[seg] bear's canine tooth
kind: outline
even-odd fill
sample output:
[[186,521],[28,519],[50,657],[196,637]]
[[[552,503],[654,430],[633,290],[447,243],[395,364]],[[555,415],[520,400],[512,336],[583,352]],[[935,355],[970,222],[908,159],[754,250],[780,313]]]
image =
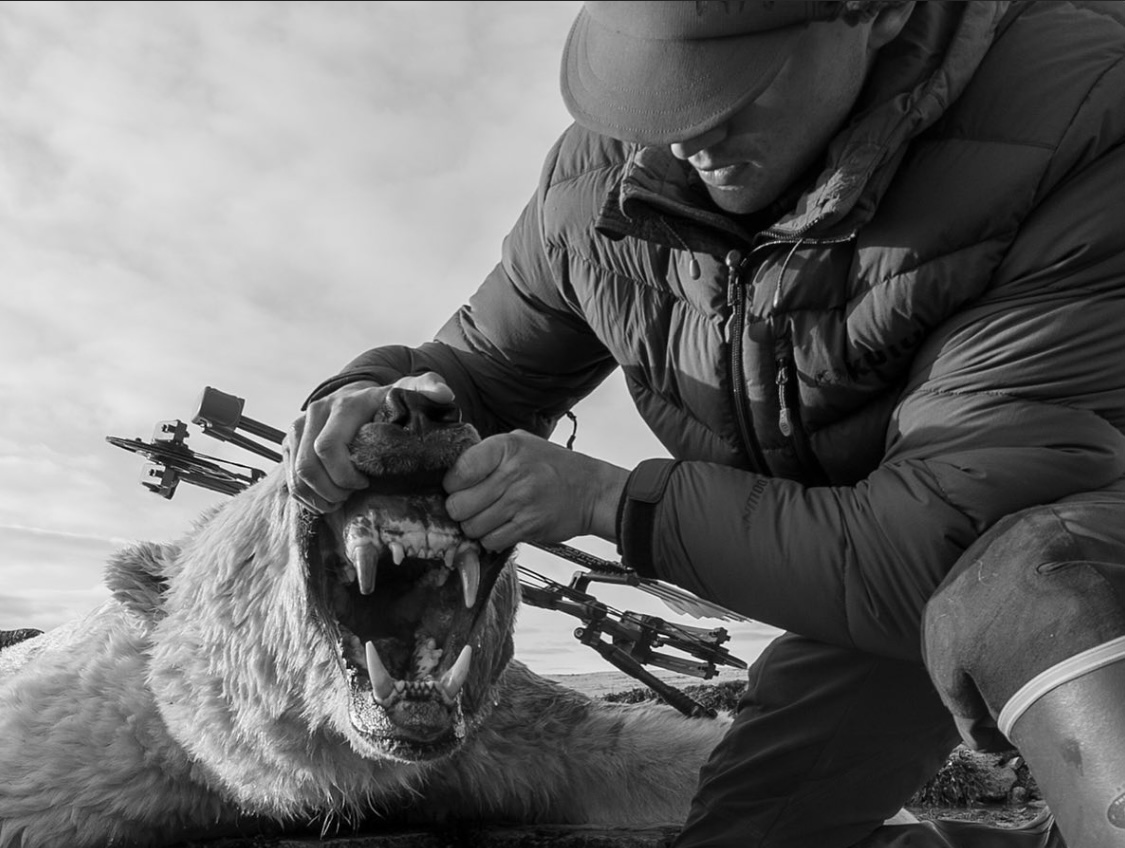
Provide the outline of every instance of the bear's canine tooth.
[[447,701],[452,702],[463,687],[469,674],[472,656],[472,649],[470,645],[465,645],[452,666],[442,675],[437,684]]
[[464,604],[466,608],[472,608],[476,602],[480,579],[479,545],[474,542],[463,542],[458,547],[455,558],[455,564],[459,573],[463,592]]
[[373,642],[367,641],[365,645],[365,653],[368,667],[367,671],[369,679],[372,685],[372,691],[375,702],[381,706],[389,706],[392,698],[396,691],[401,692],[401,682],[394,679],[386,669],[381,660]]
[[360,593],[366,595],[374,592],[376,581],[376,564],[380,554],[380,550],[374,539],[368,538],[351,545],[347,550],[348,558],[354,565]]

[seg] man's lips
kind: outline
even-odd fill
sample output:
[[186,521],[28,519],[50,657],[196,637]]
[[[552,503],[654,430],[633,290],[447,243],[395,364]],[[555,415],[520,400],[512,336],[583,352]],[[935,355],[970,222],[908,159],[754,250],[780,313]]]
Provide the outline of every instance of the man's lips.
[[749,166],[747,163],[736,163],[723,166],[702,167],[696,166],[696,170],[703,182],[710,186],[721,188],[737,185],[740,177]]

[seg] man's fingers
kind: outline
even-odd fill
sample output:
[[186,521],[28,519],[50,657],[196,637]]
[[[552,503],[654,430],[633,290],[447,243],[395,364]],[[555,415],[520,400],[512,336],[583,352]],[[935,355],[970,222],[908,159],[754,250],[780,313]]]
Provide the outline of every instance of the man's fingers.
[[420,392],[440,403],[452,403],[455,398],[453,391],[445,382],[443,378],[434,372],[427,372],[421,375],[401,378],[394,385]]
[[490,551],[497,552],[513,546],[522,541],[527,541],[513,523],[510,522],[483,536],[478,540],[482,547]]
[[332,486],[338,491],[347,493],[367,486],[369,481],[355,466],[350,454],[349,445],[365,419],[341,415],[337,415],[329,418],[313,440],[312,449]]
[[347,499],[351,492],[366,485],[366,479],[355,469],[347,452],[346,442],[342,445],[332,436],[340,429],[346,430],[348,425],[333,420],[328,406],[318,403],[312,403],[303,418],[293,424],[283,446],[283,456],[287,454],[287,475],[292,495],[310,509],[321,513],[330,511]]
[[476,539],[487,549],[495,551],[514,545],[518,542],[527,540],[525,531],[508,503],[502,499],[487,506],[464,521],[460,522],[463,532],[470,538]]
[[288,485],[291,496],[305,507],[315,513],[322,514],[333,511],[337,504],[328,501],[317,494],[296,476],[295,467],[288,441],[282,444],[282,454],[285,465]]
[[443,478],[443,486],[451,495],[458,492],[478,485],[495,472],[505,457],[506,449],[505,437],[495,436],[486,439],[466,449]]
[[291,424],[281,444],[282,464],[290,491],[295,493],[299,485],[295,475],[294,462],[294,454],[295,446],[300,444],[304,428],[304,418],[299,418]]
[[308,509],[318,513],[323,513],[331,510],[332,506],[308,486],[298,469],[297,457],[302,443],[305,430],[306,418],[298,418],[291,426],[282,443],[282,462],[291,496]]

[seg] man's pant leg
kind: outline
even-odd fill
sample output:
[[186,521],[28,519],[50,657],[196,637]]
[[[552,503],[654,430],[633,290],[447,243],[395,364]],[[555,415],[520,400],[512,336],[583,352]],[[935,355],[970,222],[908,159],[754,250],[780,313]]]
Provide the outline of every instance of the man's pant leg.
[[877,657],[787,634],[771,644],[749,671],[749,684],[732,727],[701,772],[701,784],[676,847],[726,846],[733,848],[847,848],[869,833],[900,809],[910,795],[935,773],[958,741],[958,734],[923,665]]
[[996,749],[1018,744],[1067,840],[1075,848],[1125,845],[1125,487],[1117,486],[1025,511],[1000,522],[967,551],[927,605],[922,632],[926,662],[966,741],[975,748]]

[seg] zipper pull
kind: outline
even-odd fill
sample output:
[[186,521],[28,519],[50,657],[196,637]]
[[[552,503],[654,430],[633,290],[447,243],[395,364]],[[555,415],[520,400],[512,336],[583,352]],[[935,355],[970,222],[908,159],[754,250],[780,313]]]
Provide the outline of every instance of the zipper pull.
[[725,257],[725,263],[728,270],[728,279],[727,304],[732,307],[738,302],[740,283],[738,269],[742,259],[741,253],[737,250],[730,250]]
[[779,429],[783,436],[790,437],[793,431],[792,420],[792,415],[787,398],[787,386],[789,378],[787,359],[778,360],[778,365],[776,381],[779,405],[779,418],[778,423]]
[[792,434],[792,427],[790,413],[789,409],[782,407],[779,413],[779,428],[783,436],[789,438]]

